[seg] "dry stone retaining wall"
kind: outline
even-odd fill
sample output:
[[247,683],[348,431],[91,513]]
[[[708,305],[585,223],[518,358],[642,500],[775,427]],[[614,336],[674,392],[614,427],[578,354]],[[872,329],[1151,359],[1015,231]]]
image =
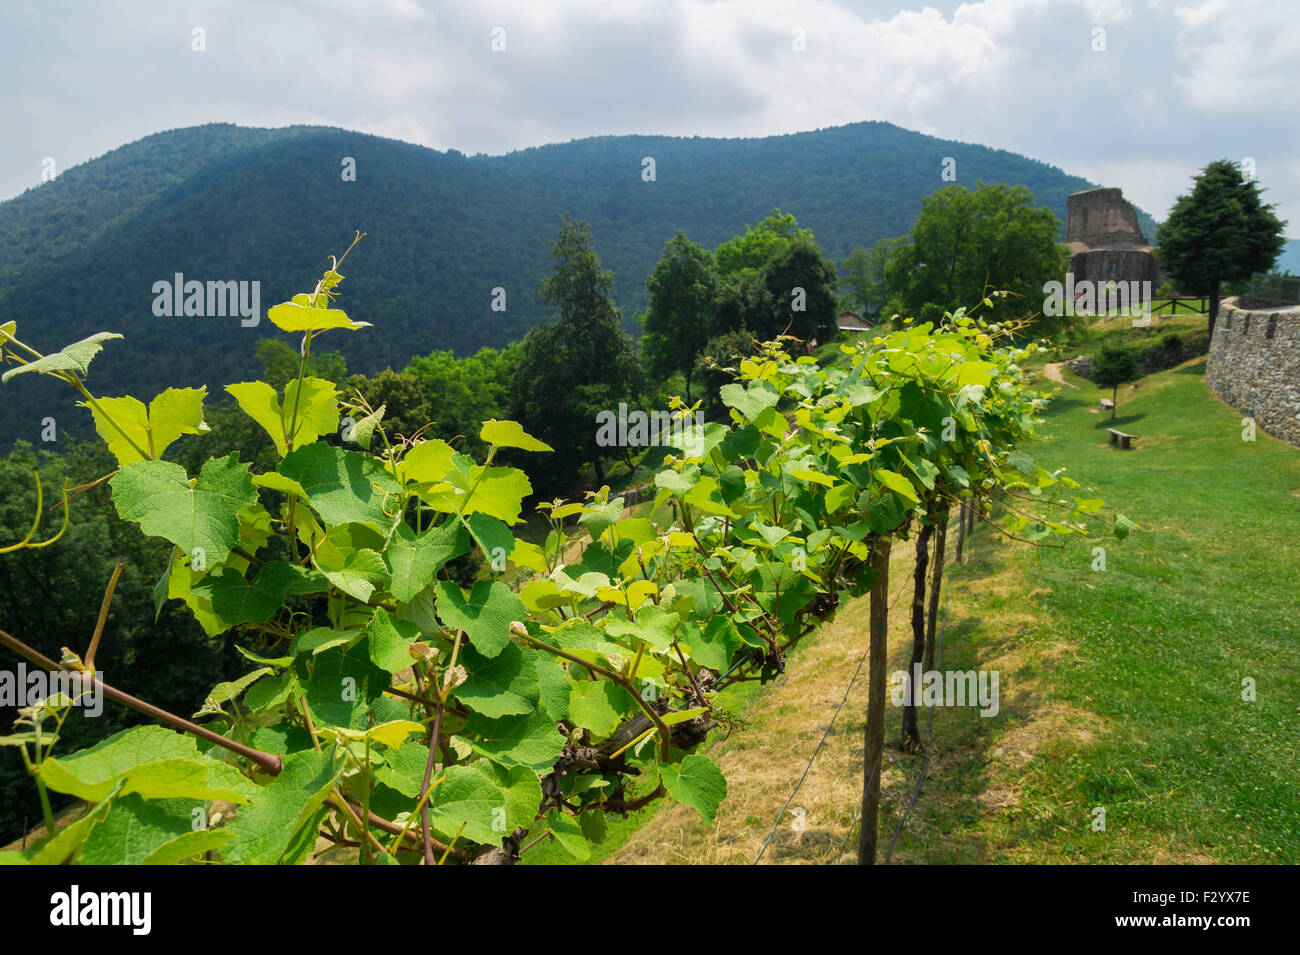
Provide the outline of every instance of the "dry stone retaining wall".
[[1300,307],[1285,311],[1248,310],[1240,307],[1236,299],[1229,299],[1221,305],[1208,358],[1206,381],[1212,391],[1230,405],[1254,419],[1259,428],[1293,445],[1300,446]]

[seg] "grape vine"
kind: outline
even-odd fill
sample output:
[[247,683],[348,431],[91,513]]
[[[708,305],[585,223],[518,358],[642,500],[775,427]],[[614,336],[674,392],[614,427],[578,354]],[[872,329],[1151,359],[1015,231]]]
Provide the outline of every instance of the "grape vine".
[[[709,822],[726,794],[726,781],[702,744],[728,721],[729,687],[781,676],[788,653],[849,595],[882,593],[890,542],[923,532],[974,499],[1001,502],[1005,534],[1030,541],[1083,532],[1101,501],[1058,496],[1078,484],[1027,455],[1042,405],[1019,365],[1037,346],[1012,344],[1012,326],[992,326],[964,312],[843,347],[842,362],[821,366],[810,356],[792,357],[787,339],[763,344],[720,392],[730,420],[709,423],[659,471],[648,515],[624,516],[624,501],[604,488],[583,500],[540,503],[551,530],[540,545],[517,535],[531,487],[525,470],[501,462],[551,450],[510,420],[482,423],[482,462],[442,440],[390,439],[383,413],[305,373],[313,342],[325,332],[363,330],[337,304],[340,258],[311,291],[268,310],[274,326],[301,337],[299,374],[282,392],[259,380],[225,389],[276,444],[278,467],[258,474],[235,453],[208,459],[194,476],[163,456],[175,442],[204,430],[204,388],[168,389],[150,400],[93,396],[84,382],[95,354],[120,334],[101,333],[45,356],[19,341],[15,322],[0,328],[0,348],[14,366],[2,378],[41,373],[77,389],[119,467],[108,479],[117,515],[173,546],[154,591],[155,603],[182,600],[209,636],[235,633],[252,669],[238,680],[218,684],[191,718],[169,713],[105,684],[93,650],[51,661],[1,629],[0,642],[41,668],[79,672],[109,698],[153,719],[80,752],[52,755],[71,698],[56,695],[22,711],[20,730],[0,742],[20,747],[45,806],[47,836],[28,849],[4,854],[7,862],[171,863],[199,859],[236,863],[303,863],[323,840],[371,864],[509,864],[541,838],[551,838],[580,861],[605,837],[606,818],[666,798],[689,805]],[[86,800],[91,810],[57,830],[46,794],[52,790]],[[491,572],[463,587],[449,565],[477,553]],[[883,666],[873,625],[872,700],[883,708]],[[565,524],[576,518],[585,536],[576,558]],[[867,749],[879,753],[881,724],[869,715]],[[234,804],[221,825],[209,818],[214,802]],[[674,399],[673,413],[688,420],[698,408]]]

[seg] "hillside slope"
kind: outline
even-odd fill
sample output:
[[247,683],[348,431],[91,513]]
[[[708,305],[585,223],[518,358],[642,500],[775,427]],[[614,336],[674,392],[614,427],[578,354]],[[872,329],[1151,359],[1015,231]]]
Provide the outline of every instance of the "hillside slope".
[[[262,130],[216,125],[165,132],[118,149],[0,205],[0,229],[10,240],[0,268],[0,321],[17,319],[28,343],[47,351],[102,329],[126,334],[97,360],[92,379],[113,381],[112,394],[153,392],[166,385],[221,385],[255,376],[254,339],[276,331],[263,320],[256,328],[242,328],[238,318],[158,318],[152,312],[154,283],[181,273],[186,279],[259,281],[261,310],[308,287],[358,228],[369,235],[348,261],[343,307],[376,327],[324,343],[343,350],[353,371],[372,372],[440,347],[464,353],[514,340],[549,314],[534,290],[549,268],[548,246],[563,211],[588,220],[606,266],[616,273],[615,296],[629,318],[646,304],[645,279],[676,227],[710,248],[780,206],[812,229],[826,252],[835,257],[909,229],[923,197],[944,184],[939,174],[944,157],[955,157],[959,182],[973,186],[977,180],[1023,184],[1063,219],[1067,194],[1091,185],[1046,164],[1007,152],[940,140],[883,123],[861,124],[763,139],[601,137],[493,156],[469,157],[337,129],[314,127]],[[59,392],[28,380],[3,395],[11,413],[0,419],[0,449],[19,436],[35,439],[45,414],[76,430],[86,423]],[[507,311],[491,311],[492,289],[506,289]],[[643,158],[655,158],[655,181],[642,180]],[[355,160],[356,181],[343,181],[342,162]]]

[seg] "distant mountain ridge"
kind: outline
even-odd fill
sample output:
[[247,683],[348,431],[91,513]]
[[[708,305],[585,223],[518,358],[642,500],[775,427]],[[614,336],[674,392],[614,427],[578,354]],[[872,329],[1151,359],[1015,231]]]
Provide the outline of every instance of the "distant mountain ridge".
[[[501,156],[468,156],[329,127],[246,128],[220,123],[152,135],[66,171],[56,179],[0,204],[5,253],[0,259],[0,322],[16,319],[27,343],[45,352],[100,330],[122,332],[127,340],[110,343],[91,369],[92,391],[149,398],[167,385],[207,385],[214,396],[225,383],[258,377],[253,347],[259,335],[280,333],[266,322],[244,329],[237,318],[158,318],[152,313],[154,283],[180,274],[201,281],[258,281],[262,310],[310,286],[358,228],[368,234],[344,267],[341,307],[376,326],[358,333],[330,333],[319,347],[342,349],[352,370],[370,373],[442,347],[464,354],[520,338],[533,324],[551,317],[534,290],[550,269],[549,246],[563,212],[588,221],[605,265],[616,273],[615,296],[629,320],[647,304],[645,281],[675,228],[711,248],[777,208],[793,213],[833,258],[909,229],[925,196],[946,183],[939,176],[945,156],[954,158],[959,182],[974,187],[976,180],[1024,184],[1064,221],[1067,195],[1094,185],[1037,160],[978,145],[956,143],[876,122],[757,139],[605,136],[526,149]],[[0,450],[20,436],[37,441],[43,416],[54,414],[62,427],[85,433],[89,418],[49,383],[26,379],[3,386]],[[491,309],[496,288],[506,292],[506,311]],[[645,157],[654,158],[654,181],[642,177]],[[346,159],[355,162],[356,181],[343,179]]]

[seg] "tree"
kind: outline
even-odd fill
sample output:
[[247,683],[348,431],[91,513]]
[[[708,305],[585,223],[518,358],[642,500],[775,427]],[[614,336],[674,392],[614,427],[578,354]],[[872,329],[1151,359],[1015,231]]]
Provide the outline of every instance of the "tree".
[[718,275],[724,279],[747,269],[758,270],[771,259],[779,249],[798,238],[812,240],[813,236],[810,230],[799,228],[793,214],[781,213],[779,208],[752,227],[747,225],[745,233],[720,244],[714,254]]
[[679,371],[684,376],[687,400],[691,401],[691,386],[696,357],[713,333],[713,310],[716,285],[712,256],[698,244],[689,240],[682,230],[665,243],[665,250],[647,283],[650,294],[649,307],[644,317],[645,332],[641,342],[646,370],[653,380],[661,381]]
[[1255,272],[1268,272],[1285,243],[1282,231],[1286,223],[1273,214],[1274,205],[1263,203],[1259,183],[1245,179],[1239,167],[1227,160],[1212,161],[1196,178],[1192,192],[1178,197],[1166,222],[1159,229],[1156,256],[1182,292],[1209,298],[1208,334],[1213,337],[1223,283],[1242,282]]
[[[407,372],[396,372],[389,368],[369,377],[358,375],[351,376],[342,392],[345,399],[355,399],[355,392],[360,392],[372,409],[385,408],[383,419],[385,430],[390,434],[409,438],[426,425],[435,422],[435,412],[423,387],[421,379]],[[454,437],[442,431],[431,436],[426,429],[424,436]]]
[[757,270],[748,269],[731,276],[717,286],[714,310],[714,326],[717,336],[766,324],[775,307],[771,295]]
[[802,340],[817,339],[825,343],[835,335],[838,279],[833,261],[825,257],[811,238],[801,236],[780,247],[763,267],[759,274],[771,300],[770,320],[749,328],[760,340],[770,340],[784,332]]
[[1141,371],[1136,357],[1132,352],[1112,346],[1103,346],[1094,357],[1090,374],[1093,381],[1100,387],[1113,387],[1111,421],[1115,418],[1117,391],[1119,385],[1134,381],[1141,377]]
[[1062,225],[1050,208],[1035,206],[1033,196],[1025,186],[989,185],[981,182],[973,192],[958,184],[939,189],[923,201],[921,212],[908,237],[891,251],[885,270],[886,284],[896,292],[899,310],[914,315],[918,321],[938,321],[945,312],[982,299],[992,290],[1005,290],[1009,297],[995,301],[985,316],[994,322],[1039,311],[1044,283],[1063,274],[1069,265],[1066,249],[1056,241]]
[[786,332],[804,340],[816,337],[825,340],[834,334],[838,279],[834,262],[824,257],[810,230],[798,228],[795,216],[778,211],[717,248],[714,255],[717,266],[718,284],[713,307],[714,319],[709,338],[745,329],[762,341]]
[[618,450],[597,444],[596,413],[617,408],[619,402],[632,400],[644,391],[643,375],[632,343],[621,327],[622,315],[609,294],[613,286],[613,273],[602,267],[586,222],[571,220],[566,213],[559,235],[551,247],[556,273],[542,282],[539,291],[545,303],[559,309],[559,321],[532,328],[521,345],[511,400],[511,416],[522,423],[526,430],[554,448],[554,453],[542,456],[533,470],[543,493],[571,491],[584,462],[592,465],[601,484],[605,480],[604,459]]
[[885,279],[885,270],[890,255],[896,247],[906,241],[904,237],[880,239],[869,249],[861,247],[855,249],[839,264],[843,275],[840,286],[849,289],[845,297],[849,306],[865,317],[879,312],[891,295]]
[[462,435],[462,443],[478,451],[485,450],[478,437],[484,420],[505,418],[514,381],[514,373],[520,350],[518,343],[502,349],[483,348],[471,356],[459,360],[452,351],[442,350],[412,359],[404,371],[416,378],[427,401],[432,426],[424,432],[426,436],[449,440]]

